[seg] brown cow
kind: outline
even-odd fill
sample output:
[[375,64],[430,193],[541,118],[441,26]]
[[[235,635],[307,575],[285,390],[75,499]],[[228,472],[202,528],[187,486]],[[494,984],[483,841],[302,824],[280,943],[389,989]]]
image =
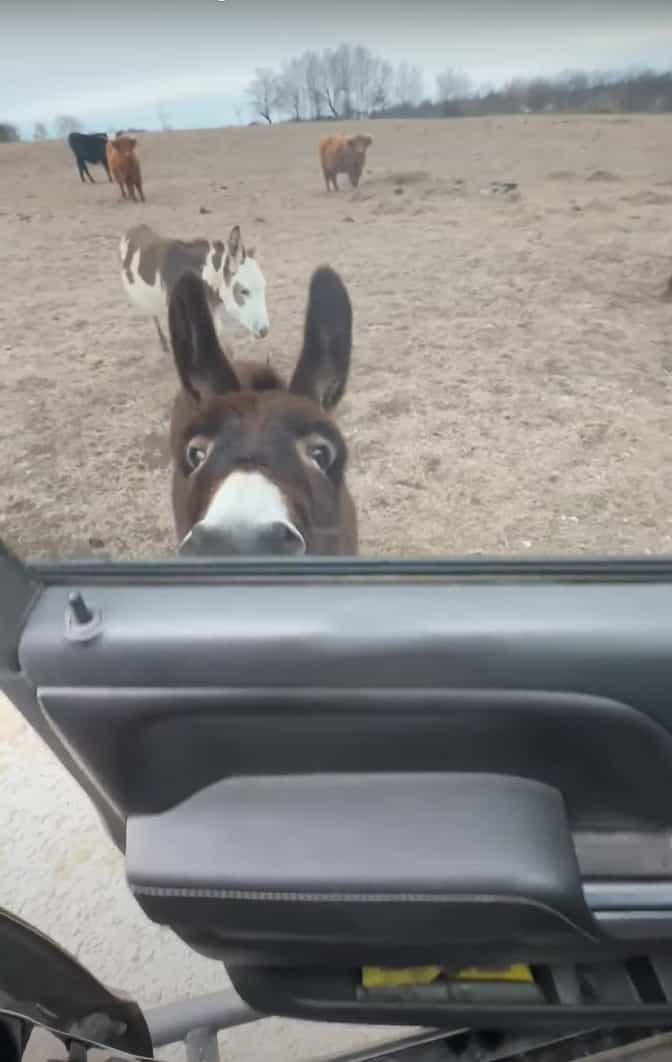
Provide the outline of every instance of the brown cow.
[[338,136],[326,136],[321,138],[319,147],[320,153],[320,160],[327,189],[329,192],[333,183],[333,189],[338,191],[337,174],[342,173],[347,174],[353,187],[357,188],[366,160],[367,149],[372,145],[372,137],[364,135],[357,135],[352,137]]
[[113,179],[119,184],[122,199],[129,197],[136,202],[136,189],[141,201],[145,202],[139,161],[135,153],[137,139],[124,135],[119,135],[106,143],[106,155],[109,168]]
[[339,276],[327,266],[316,270],[311,279],[301,355],[288,386],[269,364],[232,360],[222,351],[214,328],[203,280],[190,270],[181,275],[169,298],[169,326],[176,367],[182,386],[173,406],[170,430],[173,471],[172,503],[180,553],[194,556],[249,555],[357,554],[358,542],[356,510],[344,480],[348,454],[345,440],[330,414],[344,393],[349,373],[352,329],[352,311],[348,293]]

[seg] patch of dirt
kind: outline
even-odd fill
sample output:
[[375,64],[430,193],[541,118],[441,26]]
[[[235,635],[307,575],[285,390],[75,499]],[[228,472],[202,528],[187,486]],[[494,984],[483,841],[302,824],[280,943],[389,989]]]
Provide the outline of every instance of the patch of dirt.
[[549,172],[547,176],[549,180],[558,181],[571,181],[577,179],[577,173],[572,170],[565,170],[561,169]]
[[593,182],[612,183],[620,181],[621,179],[618,175],[606,170],[598,169],[589,174],[586,181]]
[[422,189],[422,194],[424,198],[436,198],[450,196],[462,195],[466,194],[466,189],[464,180],[460,178],[441,178],[433,180],[427,187]]
[[666,194],[653,191],[649,189],[644,189],[634,194],[622,197],[622,201],[628,203],[636,205],[663,206],[669,205],[672,201],[672,194],[668,193]]
[[414,171],[400,171],[392,173],[381,178],[379,178],[379,182],[389,184],[403,186],[421,183],[431,180],[432,176],[427,170],[416,170]]

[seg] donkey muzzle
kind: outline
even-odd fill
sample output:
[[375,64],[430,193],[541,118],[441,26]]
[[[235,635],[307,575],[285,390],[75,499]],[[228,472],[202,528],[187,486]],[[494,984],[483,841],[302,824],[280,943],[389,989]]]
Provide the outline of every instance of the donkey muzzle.
[[302,556],[306,551],[306,543],[300,532],[291,524],[280,521],[275,521],[266,525],[241,525],[224,528],[197,524],[187,535],[179,547],[180,556],[215,557],[236,555],[261,556]]

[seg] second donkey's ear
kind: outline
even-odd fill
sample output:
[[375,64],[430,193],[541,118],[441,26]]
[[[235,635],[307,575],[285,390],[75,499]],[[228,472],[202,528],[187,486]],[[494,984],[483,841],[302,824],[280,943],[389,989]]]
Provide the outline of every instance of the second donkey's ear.
[[241,259],[243,248],[241,232],[239,225],[235,225],[231,230],[227,242],[227,251],[235,271]]

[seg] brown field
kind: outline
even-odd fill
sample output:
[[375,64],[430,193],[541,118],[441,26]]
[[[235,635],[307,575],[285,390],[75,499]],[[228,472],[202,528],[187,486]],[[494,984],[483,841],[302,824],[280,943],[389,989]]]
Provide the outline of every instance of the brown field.
[[[374,139],[360,191],[326,195],[318,165],[317,142],[324,129],[311,125],[139,136],[147,204],[118,203],[118,191],[95,166],[96,185],[82,185],[66,143],[0,146],[0,366],[0,532],[21,554],[149,557],[169,554],[174,547],[165,436],[176,381],[172,363],[160,350],[152,324],[129,309],[115,262],[118,237],[130,222],[142,218],[166,234],[223,236],[239,221],[246,242],[255,244],[268,281],[271,335],[263,342],[238,332],[236,355],[267,354],[284,372],[298,353],[309,273],[326,261],[343,272],[356,312],[353,372],[340,419],[351,448],[351,483],[359,508],[363,554],[378,555],[670,552],[672,537],[672,303],[660,298],[672,269],[672,118],[662,117],[545,118],[359,123]],[[519,182],[518,193],[482,195],[492,180]]]

